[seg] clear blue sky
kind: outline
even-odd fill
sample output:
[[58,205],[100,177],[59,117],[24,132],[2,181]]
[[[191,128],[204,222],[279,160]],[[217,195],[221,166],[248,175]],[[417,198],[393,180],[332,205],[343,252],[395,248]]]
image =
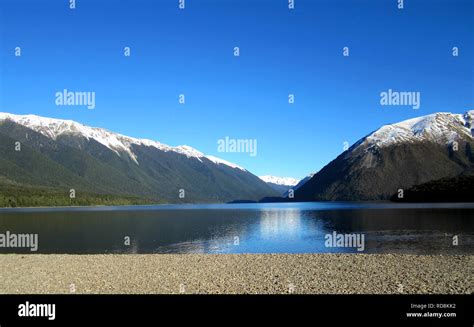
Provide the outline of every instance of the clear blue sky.
[[[321,168],[341,153],[344,140],[351,144],[382,125],[438,111],[463,112],[474,107],[474,1],[470,0],[405,0],[405,9],[398,11],[396,1],[357,0],[335,1],[296,0],[296,10],[287,10],[287,0],[186,0],[186,10],[178,10],[178,0],[147,1],[127,0],[76,0],[76,10],[69,10],[67,1],[0,0],[0,70],[0,109],[7,112],[69,119],[136,137],[153,139],[171,145],[187,144],[207,154],[211,154],[241,165],[258,175],[268,174],[300,178]],[[407,107],[384,107],[380,105],[380,92],[389,89],[421,92],[421,108],[417,110]],[[55,105],[55,91],[66,89],[74,91],[96,91],[96,108],[92,110],[82,107],[60,107]],[[225,137],[258,140],[257,157],[241,153],[217,153],[217,140]],[[131,46],[131,57],[122,56],[124,46]],[[185,106],[177,103],[180,92],[186,95]],[[288,105],[288,93],[295,93],[295,104]],[[350,57],[342,57],[343,46],[350,47]],[[22,57],[13,56],[16,45],[22,48]],[[452,46],[459,46],[459,57],[452,57]],[[233,57],[234,46],[240,47],[240,57]]]

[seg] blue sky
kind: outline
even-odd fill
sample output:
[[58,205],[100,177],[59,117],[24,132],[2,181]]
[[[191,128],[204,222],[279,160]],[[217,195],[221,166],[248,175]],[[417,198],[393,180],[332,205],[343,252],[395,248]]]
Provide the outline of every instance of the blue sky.
[[[469,0],[405,0],[404,10],[397,9],[397,2],[369,0],[333,1],[296,0],[294,10],[287,9],[287,0],[186,0],[186,10],[178,10],[178,0],[132,1],[76,0],[76,10],[68,9],[68,1],[0,0],[0,110],[18,114],[32,114],[72,120],[136,137],[153,139],[171,145],[187,144],[201,151],[236,163],[259,175],[268,174],[300,178],[321,168],[342,152],[345,140],[351,144],[382,125],[438,111],[463,112],[474,107],[474,2]],[[421,107],[417,111],[410,107],[380,106],[380,92],[390,89],[421,92]],[[92,91],[96,93],[96,108],[55,106],[55,93],[64,89],[75,91]],[[226,136],[237,139],[256,139],[258,147],[255,158],[245,153],[217,153],[217,141]],[[178,104],[179,93],[186,95],[186,105]],[[131,57],[125,57],[122,50],[126,46],[131,47]],[[295,93],[295,104],[288,104],[288,93]],[[18,45],[22,50],[22,57],[14,57],[14,50]],[[233,57],[234,46],[240,47],[240,57]],[[453,46],[459,47],[459,57],[452,57]],[[341,50],[349,46],[350,56],[344,57]]]

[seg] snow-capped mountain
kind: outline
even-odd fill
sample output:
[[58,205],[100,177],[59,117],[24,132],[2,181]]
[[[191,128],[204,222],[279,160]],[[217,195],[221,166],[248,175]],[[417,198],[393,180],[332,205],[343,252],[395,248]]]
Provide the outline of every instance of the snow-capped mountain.
[[441,112],[407,120],[397,123],[383,126],[360,140],[318,172],[310,179],[296,190],[295,198],[301,200],[375,200],[388,199],[394,194],[413,186],[442,178],[474,173],[474,128],[473,124],[474,110],[461,114]]
[[263,175],[265,176],[259,176],[260,179],[267,183],[267,184],[281,195],[285,195],[289,189],[294,187],[297,183],[298,185],[298,180],[294,178],[290,177],[280,177],[268,175]]
[[[72,188],[91,193],[128,195],[141,197],[162,202],[224,202],[238,200],[250,200],[255,201],[268,196],[276,196],[276,192],[256,176],[235,164],[213,156],[208,156],[187,145],[173,147],[156,141],[136,138],[112,132],[102,128],[90,127],[74,121],[48,118],[32,115],[17,115],[6,113],[0,113],[0,179],[0,183],[66,189]],[[17,142],[21,142],[21,151],[15,152],[13,146]]]
[[268,175],[263,175],[265,176],[260,176],[258,177],[264,181],[264,182],[269,183],[280,185],[289,186],[293,186],[297,184],[298,182],[298,180],[294,178],[290,177],[280,177]]
[[140,139],[127,136],[112,132],[102,128],[90,127],[71,120],[65,120],[48,118],[35,115],[18,115],[0,112],[0,122],[4,120],[9,120],[38,132],[54,140],[63,135],[74,135],[83,137],[94,140],[120,155],[125,152],[134,162],[138,164],[137,157],[132,149],[132,145],[141,145],[155,148],[164,152],[172,151],[186,156],[195,158],[202,162],[202,157],[212,161],[217,164],[222,164],[234,168],[244,170],[245,169],[237,165],[213,156],[206,156],[201,152],[187,145],[183,145],[174,147],[163,144],[159,142],[147,139]]
[[356,144],[359,146],[372,147],[376,146],[380,148],[390,146],[399,143],[414,143],[426,141],[441,144],[450,144],[455,141],[469,139],[473,139],[474,127],[472,125],[474,114],[474,109],[463,114],[455,114],[443,112],[428,115],[407,120],[394,124],[386,125],[372,133]]

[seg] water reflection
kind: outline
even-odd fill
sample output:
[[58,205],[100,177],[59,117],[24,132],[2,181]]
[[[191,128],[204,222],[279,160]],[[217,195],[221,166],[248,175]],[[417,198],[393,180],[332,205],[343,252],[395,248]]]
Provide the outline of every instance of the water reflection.
[[261,210],[259,219],[260,235],[262,239],[266,239],[282,237],[288,237],[297,236],[301,230],[301,211],[297,209],[290,209],[286,210]]
[[[366,242],[365,251],[371,253],[401,252],[406,253],[474,253],[474,208],[461,204],[412,207],[365,204],[358,207],[352,204],[326,204],[290,203],[292,204],[237,205],[227,206],[178,207],[165,210],[161,207],[122,208],[91,210],[62,209],[58,210],[0,210],[0,233],[7,231],[18,233],[39,233],[39,253],[307,253],[330,252],[356,252],[355,249],[325,248],[324,235],[330,233],[364,233]],[[0,248],[0,253],[30,253],[23,249]],[[452,238],[458,234],[460,241],[458,246],[452,246]],[[127,236],[131,238],[128,246],[124,240]]]

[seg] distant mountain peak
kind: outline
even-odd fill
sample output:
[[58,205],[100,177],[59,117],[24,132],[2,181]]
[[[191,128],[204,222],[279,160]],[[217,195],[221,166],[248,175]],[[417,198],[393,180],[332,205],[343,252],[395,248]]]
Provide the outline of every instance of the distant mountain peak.
[[260,176],[258,177],[264,181],[264,182],[269,183],[280,185],[291,186],[297,185],[299,181],[299,180],[296,179],[291,177],[280,177],[269,175],[263,175],[265,176]]

